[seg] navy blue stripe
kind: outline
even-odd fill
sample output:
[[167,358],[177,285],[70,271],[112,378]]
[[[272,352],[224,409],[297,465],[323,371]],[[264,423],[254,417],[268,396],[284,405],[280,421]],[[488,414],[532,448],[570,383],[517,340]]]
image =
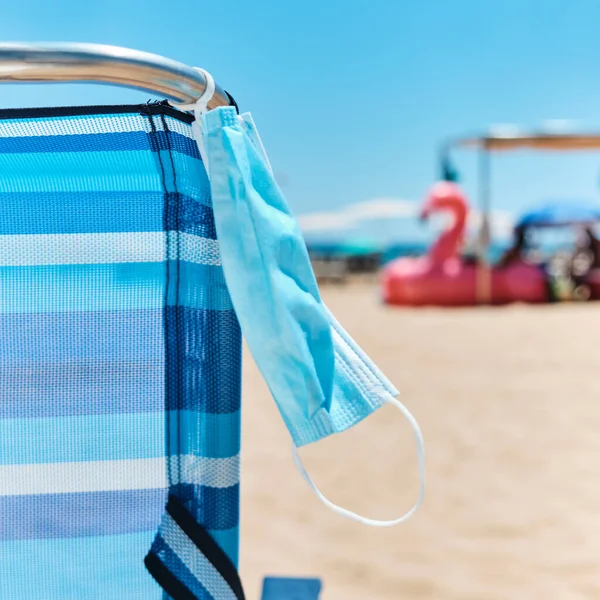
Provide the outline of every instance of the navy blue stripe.
[[192,600],[216,600],[196,578],[159,534],[155,539],[152,545],[151,551],[145,559],[145,563],[150,573],[169,595],[171,600],[186,600],[185,590],[193,591]]
[[168,230],[176,231],[193,234],[202,237],[210,239],[217,239],[216,229],[213,212],[210,203],[210,190],[207,188],[205,197],[201,198],[200,201],[192,199],[182,194],[172,192],[166,194],[166,200],[168,203],[166,214],[166,226]]
[[149,137],[152,151],[169,151],[176,152],[190,156],[197,159],[201,159],[197,143],[195,140],[188,137],[172,131],[158,131]]
[[211,530],[225,530],[238,526],[239,522],[240,492],[239,484],[224,488],[216,488],[205,486],[199,486],[191,484],[177,484],[170,486],[169,495],[178,499],[185,507],[192,517],[206,529]]
[[[165,196],[162,192],[106,192],[86,191],[79,193],[58,192],[40,193],[0,193],[0,207],[2,211],[0,222],[0,235],[33,234],[108,233],[152,231],[164,231],[163,213]],[[216,233],[210,200],[210,193],[207,187],[205,196],[197,200],[182,194],[167,194],[168,207],[166,227],[175,231],[175,222],[179,225],[179,231],[210,239],[216,239]]]
[[56,538],[122,534],[144,531],[150,531],[158,528],[167,498],[166,489],[145,489],[143,490],[16,496],[0,496],[0,540]]
[[[10,496],[0,496],[0,540],[56,538],[123,534],[158,529],[167,500],[167,489],[144,489],[80,493]],[[170,489],[190,498],[190,502],[195,508],[196,516],[208,530],[231,529],[239,524],[239,485],[223,488],[182,484]]]
[[0,153],[5,154],[36,153],[69,153],[119,151],[135,151],[144,150],[161,151],[169,149],[199,159],[200,155],[195,140],[175,132],[157,131],[155,136],[149,136],[145,131],[135,131],[131,132],[120,132],[89,134],[37,136],[0,137]]
[[239,411],[241,401],[241,331],[234,311],[221,311],[201,310],[179,306],[170,306],[165,310],[167,343],[166,380],[167,410],[194,410],[210,413],[217,412],[222,413]]

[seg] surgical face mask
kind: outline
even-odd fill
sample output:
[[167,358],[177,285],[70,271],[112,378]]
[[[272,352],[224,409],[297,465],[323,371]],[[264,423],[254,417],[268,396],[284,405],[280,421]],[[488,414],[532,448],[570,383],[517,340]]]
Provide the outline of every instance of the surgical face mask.
[[[425,484],[423,438],[417,423],[408,411],[395,397],[399,393],[345,331],[322,302],[301,231],[276,182],[255,125],[249,114],[238,116],[233,106],[202,112],[196,107],[196,135],[210,180],[213,206],[222,264],[229,292],[248,346],[269,388],[292,438],[294,462],[300,473],[322,502],[339,514],[373,526],[388,526],[402,522],[412,515],[422,501]],[[379,521],[363,517],[337,506],[324,497],[311,480],[298,455],[297,448],[350,428],[385,404],[397,407],[411,423],[417,444],[417,460],[422,483],[416,505],[405,516],[389,521]]]

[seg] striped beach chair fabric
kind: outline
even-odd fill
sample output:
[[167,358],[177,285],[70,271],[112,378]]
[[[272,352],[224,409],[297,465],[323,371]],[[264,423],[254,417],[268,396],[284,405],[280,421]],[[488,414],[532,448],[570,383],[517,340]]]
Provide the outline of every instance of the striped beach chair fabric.
[[163,103],[134,106],[0,111],[0,503],[0,600],[156,600],[171,599],[238,600],[244,596],[238,577],[241,334],[223,276],[207,178],[190,125],[191,118]]

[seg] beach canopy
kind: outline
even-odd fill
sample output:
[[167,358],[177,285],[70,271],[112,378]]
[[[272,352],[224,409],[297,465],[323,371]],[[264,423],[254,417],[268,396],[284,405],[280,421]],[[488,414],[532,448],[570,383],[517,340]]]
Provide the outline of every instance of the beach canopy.
[[558,151],[591,150],[600,150],[600,132],[579,133],[569,132],[560,133],[544,132],[531,132],[516,130],[502,130],[477,136],[462,138],[448,144],[455,147],[480,148],[495,151],[524,149]]
[[[511,125],[495,126],[478,135],[467,135],[448,139],[443,142],[440,155],[441,169],[441,179],[448,181],[457,181],[461,178],[452,163],[450,155],[454,149],[470,149],[478,152],[479,205],[481,213],[481,221],[478,248],[478,265],[477,278],[478,302],[488,303],[491,293],[491,280],[488,276],[489,266],[488,253],[491,241],[490,226],[492,200],[491,189],[491,154],[498,152],[526,150],[541,151],[600,151],[600,131],[578,131],[556,130],[555,126],[533,130],[527,130]],[[556,211],[555,216],[549,219],[541,218],[535,224],[539,227],[557,226],[561,224],[594,222],[596,219],[581,218],[573,213],[564,217],[557,215],[563,209]]]
[[600,203],[595,203],[588,201],[560,199],[552,199],[544,201],[523,213],[518,219],[516,223],[516,227],[525,228],[531,228],[554,227],[583,224],[592,224],[600,221]]

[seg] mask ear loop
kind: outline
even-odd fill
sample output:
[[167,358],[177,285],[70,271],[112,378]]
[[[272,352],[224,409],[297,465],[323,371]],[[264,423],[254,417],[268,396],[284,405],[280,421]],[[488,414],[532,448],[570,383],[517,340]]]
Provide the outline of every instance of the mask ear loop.
[[192,127],[194,133],[194,137],[199,149],[207,174],[209,173],[209,167],[207,157],[204,148],[201,116],[208,111],[208,105],[215,93],[216,87],[214,79],[210,73],[202,68],[194,67],[194,70],[198,71],[204,76],[206,83],[205,89],[201,96],[197,99],[195,103],[187,104],[179,104],[171,103],[173,107],[185,112],[193,112],[195,117]]
[[358,522],[362,524],[374,527],[389,527],[397,525],[406,521],[414,514],[422,503],[424,497],[426,485],[425,466],[424,442],[421,430],[416,420],[406,407],[395,398],[390,398],[387,402],[398,409],[405,417],[413,430],[416,443],[418,468],[420,480],[420,487],[417,499],[413,507],[401,517],[391,520],[378,520],[365,517],[337,505],[324,496],[309,476],[299,455],[296,446],[292,446],[292,456],[296,467],[302,477],[323,504],[336,513],[342,516]]

